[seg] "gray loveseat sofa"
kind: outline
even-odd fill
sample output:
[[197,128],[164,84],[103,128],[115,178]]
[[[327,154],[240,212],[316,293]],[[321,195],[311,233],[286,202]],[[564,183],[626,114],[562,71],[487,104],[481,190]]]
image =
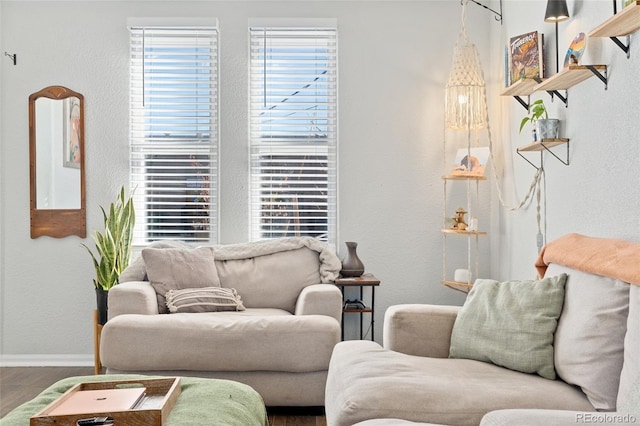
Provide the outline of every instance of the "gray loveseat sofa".
[[[640,424],[640,244],[569,234],[547,245],[536,263],[540,276],[553,277],[566,275],[561,310],[550,339],[554,379],[546,378],[535,372],[514,371],[491,361],[451,357],[457,318],[472,300],[472,293],[463,307],[424,305],[400,305],[389,308],[385,314],[384,347],[369,341],[352,341],[339,343],[334,350],[330,365],[326,393],[325,404],[328,426],[367,425],[395,425],[417,423],[456,425],[552,425],[590,423],[611,424]],[[509,309],[496,301],[488,304],[488,312]],[[515,338],[506,351],[517,353],[519,341]],[[498,326],[487,335],[507,333],[506,329]]]
[[[120,276],[121,283],[109,291],[109,319],[102,330],[100,352],[101,359],[109,374],[130,373],[207,377],[235,380],[250,385],[261,394],[268,406],[324,406],[324,392],[329,361],[334,345],[340,341],[341,293],[333,283],[342,265],[333,251],[320,241],[310,238],[287,238],[253,243],[211,246],[192,249],[180,244],[158,244],[146,251]],[[188,312],[166,313],[165,292],[170,288],[186,289],[210,287],[234,288],[243,306],[219,312]],[[225,305],[227,299],[223,298],[213,304]]]

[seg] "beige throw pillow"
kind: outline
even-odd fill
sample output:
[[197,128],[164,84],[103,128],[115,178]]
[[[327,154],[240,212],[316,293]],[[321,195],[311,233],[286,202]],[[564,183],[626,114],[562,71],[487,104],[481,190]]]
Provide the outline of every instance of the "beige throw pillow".
[[244,311],[245,309],[240,297],[235,289],[231,288],[213,287],[177,290],[171,290],[167,292],[166,297],[167,307],[171,313],[190,312],[188,313],[229,311]]
[[458,314],[452,331],[450,351],[450,357],[476,360],[491,363],[517,371],[528,373],[536,373],[545,378],[555,379],[553,339],[563,304],[566,273],[559,276],[532,281],[512,281],[502,282],[486,279],[477,279],[465,303]]
[[214,253],[210,248],[202,247],[193,249],[173,249],[169,248],[161,249],[146,248],[142,250],[142,254],[148,278],[156,293],[158,302],[159,313],[168,313],[165,296],[168,291],[189,288],[220,287],[220,282],[214,260]]

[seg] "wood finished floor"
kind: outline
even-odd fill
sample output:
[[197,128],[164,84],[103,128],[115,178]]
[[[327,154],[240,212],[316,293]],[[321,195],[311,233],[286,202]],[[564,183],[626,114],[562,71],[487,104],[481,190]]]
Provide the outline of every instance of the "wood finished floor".
[[[0,418],[19,405],[35,397],[43,390],[60,379],[72,376],[93,375],[93,367],[1,367],[0,372]],[[269,426],[326,426],[325,416],[319,414],[320,409],[276,408],[268,408]]]

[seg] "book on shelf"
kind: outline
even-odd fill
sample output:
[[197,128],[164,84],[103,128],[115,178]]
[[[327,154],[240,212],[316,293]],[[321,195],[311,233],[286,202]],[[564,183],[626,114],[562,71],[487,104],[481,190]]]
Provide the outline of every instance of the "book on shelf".
[[510,38],[508,58],[508,68],[509,76],[508,85],[511,85],[524,78],[538,78],[542,79],[544,76],[543,35],[537,31],[533,31]]

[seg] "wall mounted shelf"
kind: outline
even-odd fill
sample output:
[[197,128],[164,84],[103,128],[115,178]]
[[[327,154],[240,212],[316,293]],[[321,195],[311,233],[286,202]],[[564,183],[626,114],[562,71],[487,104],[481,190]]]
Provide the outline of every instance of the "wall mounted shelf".
[[473,284],[466,283],[462,282],[452,281],[444,280],[446,281],[442,281],[442,284],[455,290],[462,291],[460,292],[468,293],[473,286]]
[[[551,96],[556,96],[568,107],[568,94],[567,89],[576,85],[591,77],[596,77],[605,84],[605,90],[608,88],[607,65],[570,65],[553,76],[546,79],[522,79],[505,89],[500,96],[513,96],[525,109],[529,110],[529,102],[525,102],[521,97],[526,96],[538,91],[547,91]],[[565,90],[565,95],[560,94],[559,90]]]
[[[636,0],[635,2],[627,6],[597,27],[589,33],[589,37],[608,37],[626,53],[628,59],[630,56],[630,40],[629,36],[640,29],[640,0]],[[627,36],[627,43],[626,45],[617,38],[621,36]]]
[[482,181],[488,179],[484,176],[479,176],[459,175],[445,175],[447,176],[442,176],[442,179],[447,180],[475,180]]
[[[550,153],[559,161],[565,165],[569,165],[569,139],[565,138],[559,138],[555,139],[543,139],[540,141],[534,142],[520,147],[516,150],[519,155],[535,168],[538,169],[542,167],[542,154],[546,151]],[[540,152],[540,166],[537,166],[522,154],[522,152]],[[561,158],[550,149],[560,145],[566,145],[566,160]]]
[[470,235],[476,235],[478,236],[483,235],[487,235],[487,233],[483,231],[464,231],[455,229],[451,229],[447,228],[440,230],[444,233],[449,234]]

